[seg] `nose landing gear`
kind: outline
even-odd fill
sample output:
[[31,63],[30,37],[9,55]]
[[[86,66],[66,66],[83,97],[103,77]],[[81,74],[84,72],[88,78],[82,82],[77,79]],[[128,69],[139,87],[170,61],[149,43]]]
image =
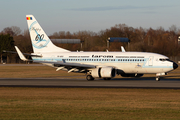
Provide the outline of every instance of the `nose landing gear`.
[[167,75],[167,73],[157,73],[156,76],[156,81],[160,81],[160,76]]
[[158,75],[156,78],[156,81],[160,81],[160,77]]

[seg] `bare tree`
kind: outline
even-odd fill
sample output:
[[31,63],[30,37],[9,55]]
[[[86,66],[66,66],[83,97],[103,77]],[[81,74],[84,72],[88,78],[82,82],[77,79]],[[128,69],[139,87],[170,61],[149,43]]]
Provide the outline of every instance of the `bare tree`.
[[177,29],[176,25],[171,25],[173,26],[169,27],[170,32],[174,32],[177,33],[178,32]]
[[4,34],[8,34],[12,36],[14,36],[15,33],[13,32],[12,28],[8,27],[7,27],[3,29],[2,33]]
[[11,28],[14,33],[14,36],[16,36],[20,35],[22,31],[21,30],[20,28],[16,26],[12,26]]
[[30,39],[30,34],[28,29],[24,30],[24,33],[23,34],[25,38]]

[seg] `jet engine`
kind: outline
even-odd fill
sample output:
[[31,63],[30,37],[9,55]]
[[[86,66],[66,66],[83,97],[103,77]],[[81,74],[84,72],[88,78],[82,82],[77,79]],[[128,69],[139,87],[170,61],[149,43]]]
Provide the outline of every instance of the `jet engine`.
[[111,67],[101,67],[99,68],[93,69],[91,72],[92,77],[106,78],[110,78],[115,77],[116,73],[116,72],[115,68]]

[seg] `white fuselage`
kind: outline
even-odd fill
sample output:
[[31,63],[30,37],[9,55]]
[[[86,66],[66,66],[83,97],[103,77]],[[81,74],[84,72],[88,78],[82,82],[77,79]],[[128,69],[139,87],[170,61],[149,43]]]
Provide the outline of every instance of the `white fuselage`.
[[[88,80],[92,80],[96,77],[107,79],[113,78],[117,74],[121,74],[121,76],[133,76],[137,77],[142,75],[140,74],[151,73],[156,73],[156,76],[159,76],[164,75],[168,72],[178,67],[178,65],[172,61],[169,60],[168,57],[158,54],[154,53],[138,52],[125,52],[124,48],[121,50],[124,52],[72,52],[63,48],[55,46],[46,34],[37,21],[33,15],[26,15],[27,22],[32,44],[33,52],[30,56],[32,56],[33,62],[41,63],[57,68],[56,71],[61,70],[66,70],[69,72],[67,73],[73,72],[77,72],[86,73],[86,79]],[[19,47],[15,47],[21,59],[25,61],[29,61],[23,55],[18,48]],[[159,77],[156,77],[156,81],[157,80],[159,80]]]
[[61,52],[57,53],[46,53],[42,54],[43,57],[41,58],[37,57],[33,57],[33,60],[38,61],[45,61],[62,62],[62,61],[66,63],[78,63],[91,65],[95,65],[100,67],[104,67],[110,66],[115,68],[116,69],[124,71],[126,73],[139,73],[143,74],[148,73],[166,73],[172,70],[173,70],[173,62],[169,60],[166,56],[154,53],[140,52]]

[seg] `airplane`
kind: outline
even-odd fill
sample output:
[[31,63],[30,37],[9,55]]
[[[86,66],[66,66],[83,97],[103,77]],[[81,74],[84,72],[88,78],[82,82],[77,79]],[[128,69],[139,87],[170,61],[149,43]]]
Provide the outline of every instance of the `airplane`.
[[156,74],[156,81],[160,81],[160,76],[166,75],[169,72],[177,68],[179,66],[174,62],[167,57],[163,55],[155,53],[143,52],[128,52],[121,46],[122,52],[109,52],[108,50],[105,52],[72,52],[63,48],[55,46],[46,34],[37,21],[33,15],[26,15],[27,22],[33,49],[33,53],[29,54],[21,52],[17,46],[14,46],[21,60],[26,61],[30,61],[23,55],[30,55],[33,62],[40,63],[56,68],[56,71],[63,70],[67,71],[68,73],[72,72],[85,73],[88,81],[94,80],[96,78],[102,78],[105,80],[109,80],[117,75],[121,75],[123,77],[140,77],[146,74]]

